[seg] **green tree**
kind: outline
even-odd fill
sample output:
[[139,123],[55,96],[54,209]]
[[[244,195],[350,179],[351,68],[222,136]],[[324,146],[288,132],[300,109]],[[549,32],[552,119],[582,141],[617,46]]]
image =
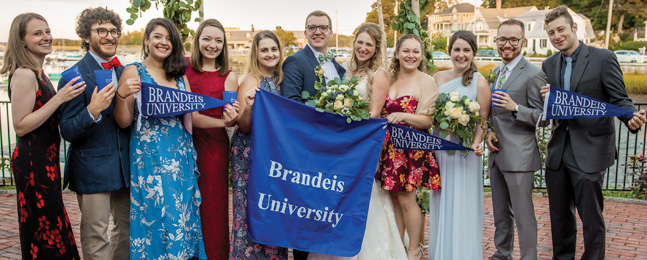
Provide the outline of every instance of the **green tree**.
[[140,30],[134,31],[126,33],[125,33],[120,37],[119,41],[120,45],[139,45],[141,42],[144,36],[144,30],[143,28]]
[[191,21],[192,16],[194,12],[198,11],[198,16],[194,21],[199,23],[204,15],[200,10],[202,5],[202,0],[130,0],[131,6],[125,9],[130,15],[125,24],[132,25],[137,18],[141,17],[141,14],[150,8],[154,2],[155,8],[158,9],[161,4],[163,7],[163,16],[173,22],[178,28],[183,42],[185,42],[185,49],[189,50],[191,44],[186,41],[189,36],[193,36],[196,32],[193,30],[188,28],[187,23]]
[[[407,34],[411,33],[420,37],[423,42],[425,50],[424,57],[425,58],[423,62],[427,62],[428,73],[430,74],[434,72],[436,68],[433,59],[433,54],[432,43],[426,28],[421,27],[420,19],[413,10],[411,0],[405,0],[400,6],[395,22],[391,25],[393,30],[397,30],[403,34]],[[419,0],[419,9],[421,14],[425,13],[425,12],[428,7],[430,2],[427,0]]]
[[277,36],[281,42],[284,47],[295,46],[296,44],[296,38],[292,32],[283,30],[281,26],[276,26],[276,29],[273,31]]

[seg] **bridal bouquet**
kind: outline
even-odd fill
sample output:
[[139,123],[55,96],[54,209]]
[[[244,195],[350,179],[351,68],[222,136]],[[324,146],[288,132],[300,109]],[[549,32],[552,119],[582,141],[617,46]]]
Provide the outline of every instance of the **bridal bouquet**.
[[357,83],[357,77],[342,80],[338,78],[329,81],[324,87],[323,82],[323,70],[320,66],[316,66],[315,72],[319,80],[315,82],[314,88],[318,91],[312,98],[307,91],[302,91],[302,98],[308,100],[305,104],[313,107],[320,112],[326,111],[347,117],[347,122],[366,120],[370,116],[368,108],[368,100],[364,100],[356,89]]
[[[480,125],[487,132],[487,124],[479,114],[480,105],[476,102],[469,99],[465,96],[461,97],[460,92],[451,92],[448,94],[444,93],[440,93],[435,105],[435,111],[433,115],[434,120],[439,129],[439,137],[444,138],[454,133],[458,135],[460,140],[458,143],[469,148],[474,138],[474,134],[476,125]],[[469,151],[460,151],[467,155]]]

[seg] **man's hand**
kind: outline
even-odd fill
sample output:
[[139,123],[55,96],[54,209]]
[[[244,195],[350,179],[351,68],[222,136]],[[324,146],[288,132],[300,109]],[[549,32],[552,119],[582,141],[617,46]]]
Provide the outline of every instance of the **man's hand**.
[[645,112],[644,110],[640,110],[640,111],[634,113],[632,119],[628,121],[628,125],[631,130],[635,130],[639,128],[647,122],[647,118],[645,116]]
[[88,105],[88,111],[91,113],[95,120],[97,119],[100,113],[104,110],[109,107],[115,95],[114,82],[112,82],[109,84],[100,91],[97,91],[98,87],[94,88],[90,103]]
[[493,152],[498,152],[499,150],[500,149],[493,144],[499,141],[498,140],[494,132],[490,130],[488,130],[486,136],[486,144],[489,150]]

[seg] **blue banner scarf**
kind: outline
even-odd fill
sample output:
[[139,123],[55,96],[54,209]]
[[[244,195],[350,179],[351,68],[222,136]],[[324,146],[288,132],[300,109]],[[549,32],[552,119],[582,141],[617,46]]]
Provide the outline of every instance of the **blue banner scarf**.
[[472,149],[450,141],[429,134],[418,130],[390,123],[388,124],[391,141],[394,147],[398,149],[413,150],[423,150],[427,151],[440,150],[472,150]]
[[201,110],[224,106],[226,102],[222,100],[203,95],[166,87],[150,83],[142,82],[141,95],[142,102],[141,103],[140,112],[144,117],[157,118],[170,117]]
[[590,118],[609,117],[632,116],[634,112],[611,104],[588,97],[584,95],[551,86],[550,88],[550,92],[546,93],[544,104],[544,108],[542,120],[555,119]]

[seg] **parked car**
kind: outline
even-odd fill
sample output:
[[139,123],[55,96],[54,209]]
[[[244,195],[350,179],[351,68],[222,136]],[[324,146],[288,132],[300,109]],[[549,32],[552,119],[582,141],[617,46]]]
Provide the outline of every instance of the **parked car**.
[[637,57],[637,60],[635,60],[639,63],[646,63],[647,61],[647,56],[641,54],[633,50],[629,50],[630,55],[633,56]]
[[641,56],[641,55],[634,51],[628,50],[618,50],[613,52],[616,56],[619,63],[632,63],[643,62],[643,58],[639,56]]
[[483,49],[478,51],[476,56],[483,57],[498,57],[499,55],[497,51],[493,50],[492,50]]
[[338,51],[335,56],[337,57],[344,58],[350,58],[351,56],[351,54],[349,52],[345,51]]
[[441,51],[433,51],[432,53],[434,61],[435,60],[449,60],[450,58],[450,56]]

